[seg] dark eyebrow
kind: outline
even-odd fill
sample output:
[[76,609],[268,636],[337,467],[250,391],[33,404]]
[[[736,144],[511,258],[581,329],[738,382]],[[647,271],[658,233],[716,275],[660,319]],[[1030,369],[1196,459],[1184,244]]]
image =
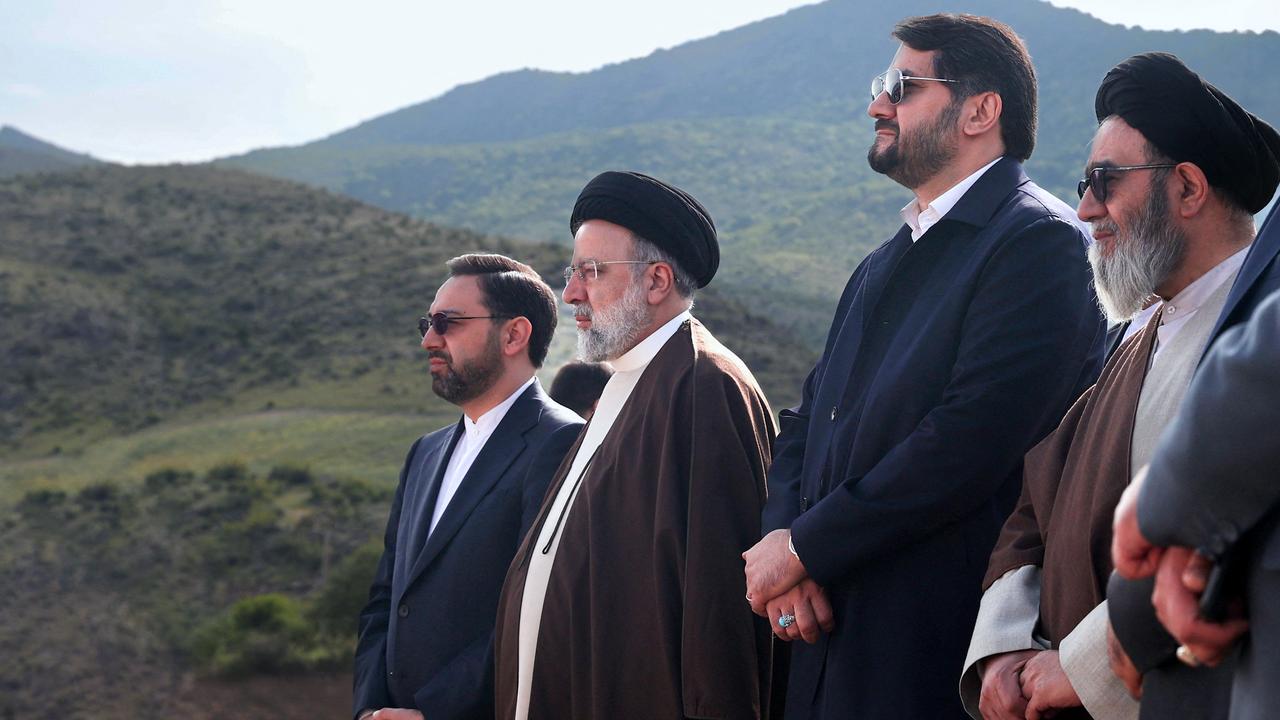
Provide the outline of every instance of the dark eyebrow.
[[1118,167],[1116,162],[1109,160],[1100,160],[1102,161],[1091,162],[1085,166],[1085,175],[1088,176],[1096,169],[1102,168],[1102,169]]

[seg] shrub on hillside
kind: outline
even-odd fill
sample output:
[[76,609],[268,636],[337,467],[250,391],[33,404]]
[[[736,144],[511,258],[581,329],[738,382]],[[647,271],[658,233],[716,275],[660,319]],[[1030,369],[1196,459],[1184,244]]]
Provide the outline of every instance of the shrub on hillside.
[[194,649],[196,658],[208,672],[225,676],[244,676],[263,673],[275,673],[303,669],[311,665],[313,641],[300,604],[297,600],[281,594],[271,593],[242,599],[233,605],[226,614],[206,624],[198,631]]

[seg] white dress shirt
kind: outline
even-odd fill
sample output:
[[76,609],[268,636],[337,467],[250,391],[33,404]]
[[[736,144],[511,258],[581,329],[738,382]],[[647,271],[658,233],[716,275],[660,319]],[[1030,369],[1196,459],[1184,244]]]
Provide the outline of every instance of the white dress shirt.
[[482,449],[516,400],[536,380],[532,377],[503,401],[480,416],[473,421],[464,414],[463,420],[464,431],[454,448],[443,476],[438,496],[429,527],[428,536],[433,532],[452,498]]
[[981,176],[1002,158],[997,158],[965,178],[940,195],[921,211],[917,199],[913,199],[900,210],[901,217],[910,228],[912,241],[916,241],[938,222],[957,204],[960,199],[978,180]]

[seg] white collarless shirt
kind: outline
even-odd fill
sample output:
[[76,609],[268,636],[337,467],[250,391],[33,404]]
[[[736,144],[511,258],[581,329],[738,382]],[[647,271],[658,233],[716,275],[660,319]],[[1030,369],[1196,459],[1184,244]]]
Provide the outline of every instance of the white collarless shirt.
[[453,450],[443,477],[428,531],[428,537],[433,532],[452,498],[456,493],[475,460],[512,405],[527,388],[536,381],[531,377],[503,401],[480,416],[473,421],[464,414],[463,419],[463,432]]
[[978,181],[983,174],[1003,158],[993,160],[950,188],[923,209],[919,208],[918,201],[914,198],[900,210],[900,215],[905,223],[910,227],[912,242],[917,241],[952,209],[969,189]]
[[1188,285],[1174,297],[1162,303],[1159,307],[1160,318],[1158,322],[1156,346],[1153,356],[1159,353],[1162,346],[1170,342],[1197,312],[1207,299],[1225,282],[1233,278],[1242,266],[1250,246],[1247,246],[1220,263]]

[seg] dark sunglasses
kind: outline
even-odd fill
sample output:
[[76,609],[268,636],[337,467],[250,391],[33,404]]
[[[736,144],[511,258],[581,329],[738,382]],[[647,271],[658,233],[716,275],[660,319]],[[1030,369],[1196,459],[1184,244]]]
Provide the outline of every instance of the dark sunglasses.
[[1143,165],[1112,167],[1104,166],[1095,168],[1089,172],[1085,179],[1078,182],[1077,191],[1080,199],[1084,198],[1086,191],[1092,190],[1095,199],[1101,203],[1106,203],[1108,195],[1108,173],[1136,170],[1174,168],[1177,164],[1147,164]]
[[938,78],[909,76],[903,74],[898,68],[892,68],[873,78],[871,85],[871,100],[874,102],[882,92],[887,93],[889,101],[895,105],[901,102],[906,84],[911,81],[931,81],[951,83],[959,82],[957,80]]
[[444,313],[436,313],[426,317],[419,317],[418,322],[418,329],[421,337],[425,337],[428,330],[434,330],[437,334],[442,336],[446,334],[451,323],[459,321],[478,319],[509,319],[514,316],[451,316]]

